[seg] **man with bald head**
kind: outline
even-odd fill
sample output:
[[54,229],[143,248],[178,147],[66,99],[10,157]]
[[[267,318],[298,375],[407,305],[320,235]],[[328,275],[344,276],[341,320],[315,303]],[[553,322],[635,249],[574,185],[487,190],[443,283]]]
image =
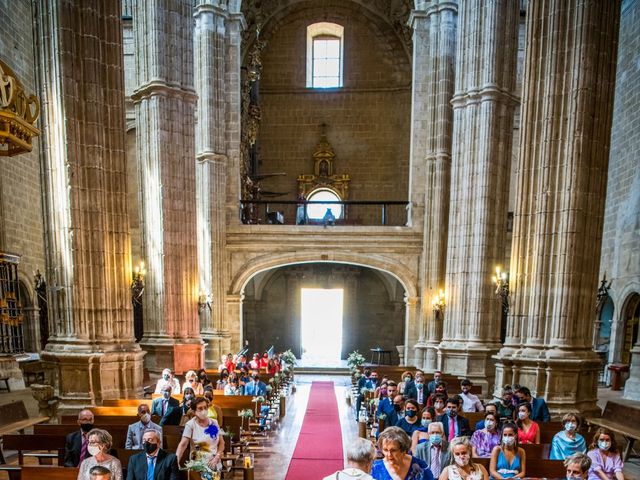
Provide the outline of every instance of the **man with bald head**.
[[94,428],[94,416],[92,410],[84,409],[79,412],[77,422],[80,429],[67,435],[65,445],[64,467],[76,467],[86,458],[91,456],[88,452],[88,440],[87,433]]
[[127,480],[146,480],[150,478],[157,480],[179,480],[179,473],[177,459],[175,454],[167,452],[160,448],[161,444],[160,434],[155,430],[148,430],[143,434],[142,441],[142,447],[144,451],[130,457],[127,469]]

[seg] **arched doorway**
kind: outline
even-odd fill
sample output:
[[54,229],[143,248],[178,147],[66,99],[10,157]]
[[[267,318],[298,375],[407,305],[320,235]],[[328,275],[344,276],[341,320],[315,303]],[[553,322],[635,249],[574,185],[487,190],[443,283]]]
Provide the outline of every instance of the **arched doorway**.
[[[242,307],[242,325],[243,339],[251,352],[263,352],[272,346],[277,350],[291,349],[298,358],[305,358],[305,353],[313,352],[318,365],[337,365],[353,350],[358,350],[368,358],[371,348],[379,347],[392,352],[391,363],[398,363],[396,346],[404,344],[406,309],[404,300],[406,293],[402,284],[390,274],[366,267],[339,263],[318,262],[288,265],[260,272],[252,277],[245,286]],[[304,305],[305,299],[314,292],[339,292],[342,300],[341,306],[324,304]],[[318,352],[335,350],[337,358],[317,360]],[[339,322],[329,316],[331,311],[341,309]],[[332,332],[337,327],[340,331]]]
[[631,364],[631,350],[638,342],[638,334],[640,326],[640,293],[632,293],[623,304],[622,317],[624,324],[624,332],[622,340],[621,357],[621,363],[626,364]]

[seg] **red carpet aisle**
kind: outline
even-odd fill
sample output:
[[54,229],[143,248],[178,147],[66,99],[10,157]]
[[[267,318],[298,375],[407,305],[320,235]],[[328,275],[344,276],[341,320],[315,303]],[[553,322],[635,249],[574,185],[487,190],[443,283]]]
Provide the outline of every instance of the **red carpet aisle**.
[[333,382],[321,382],[313,381],[311,388],[307,408],[297,443],[287,473],[286,480],[311,480],[320,479],[344,467],[342,438],[340,420]]

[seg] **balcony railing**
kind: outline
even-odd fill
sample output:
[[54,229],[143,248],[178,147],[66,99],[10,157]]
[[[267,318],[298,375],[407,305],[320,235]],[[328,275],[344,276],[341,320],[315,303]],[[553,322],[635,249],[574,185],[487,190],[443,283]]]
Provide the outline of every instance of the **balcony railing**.
[[[317,225],[321,226],[332,225],[379,226],[405,226],[407,222],[407,208],[410,202],[404,201],[338,201],[254,200],[240,200],[240,214],[243,224],[271,224],[294,225]],[[309,218],[309,208],[314,205],[320,205],[329,208],[333,205],[340,205],[342,209],[342,214],[333,220],[329,218]]]

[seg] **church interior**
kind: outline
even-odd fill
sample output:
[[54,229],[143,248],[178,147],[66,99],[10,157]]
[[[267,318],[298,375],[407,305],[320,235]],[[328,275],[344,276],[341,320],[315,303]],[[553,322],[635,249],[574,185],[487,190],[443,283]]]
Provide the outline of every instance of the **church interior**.
[[[328,478],[335,470],[373,475],[347,478],[449,478],[454,468],[500,479],[491,451],[477,456],[476,433],[485,430],[485,408],[496,404],[502,436],[512,426],[527,457],[527,478],[564,478],[571,465],[581,465],[588,479],[640,478],[640,381],[640,0],[0,0],[0,401],[0,478],[156,479],[199,478],[287,479]],[[415,454],[443,424],[451,466]],[[461,415],[435,408],[437,378],[444,382],[443,404],[456,403]],[[452,418],[484,425],[465,435]],[[359,439],[373,440],[375,459],[358,461],[368,448]],[[620,459],[620,468],[597,464],[596,456]],[[207,453],[194,440],[208,424]],[[468,463],[457,463],[457,448],[469,448]],[[611,437],[610,451],[597,453],[602,436]],[[181,412],[174,420],[167,411],[174,400]],[[405,457],[392,457],[390,445],[398,445]],[[129,444],[133,425],[139,425],[139,438]],[[538,438],[525,440],[538,427]]]

